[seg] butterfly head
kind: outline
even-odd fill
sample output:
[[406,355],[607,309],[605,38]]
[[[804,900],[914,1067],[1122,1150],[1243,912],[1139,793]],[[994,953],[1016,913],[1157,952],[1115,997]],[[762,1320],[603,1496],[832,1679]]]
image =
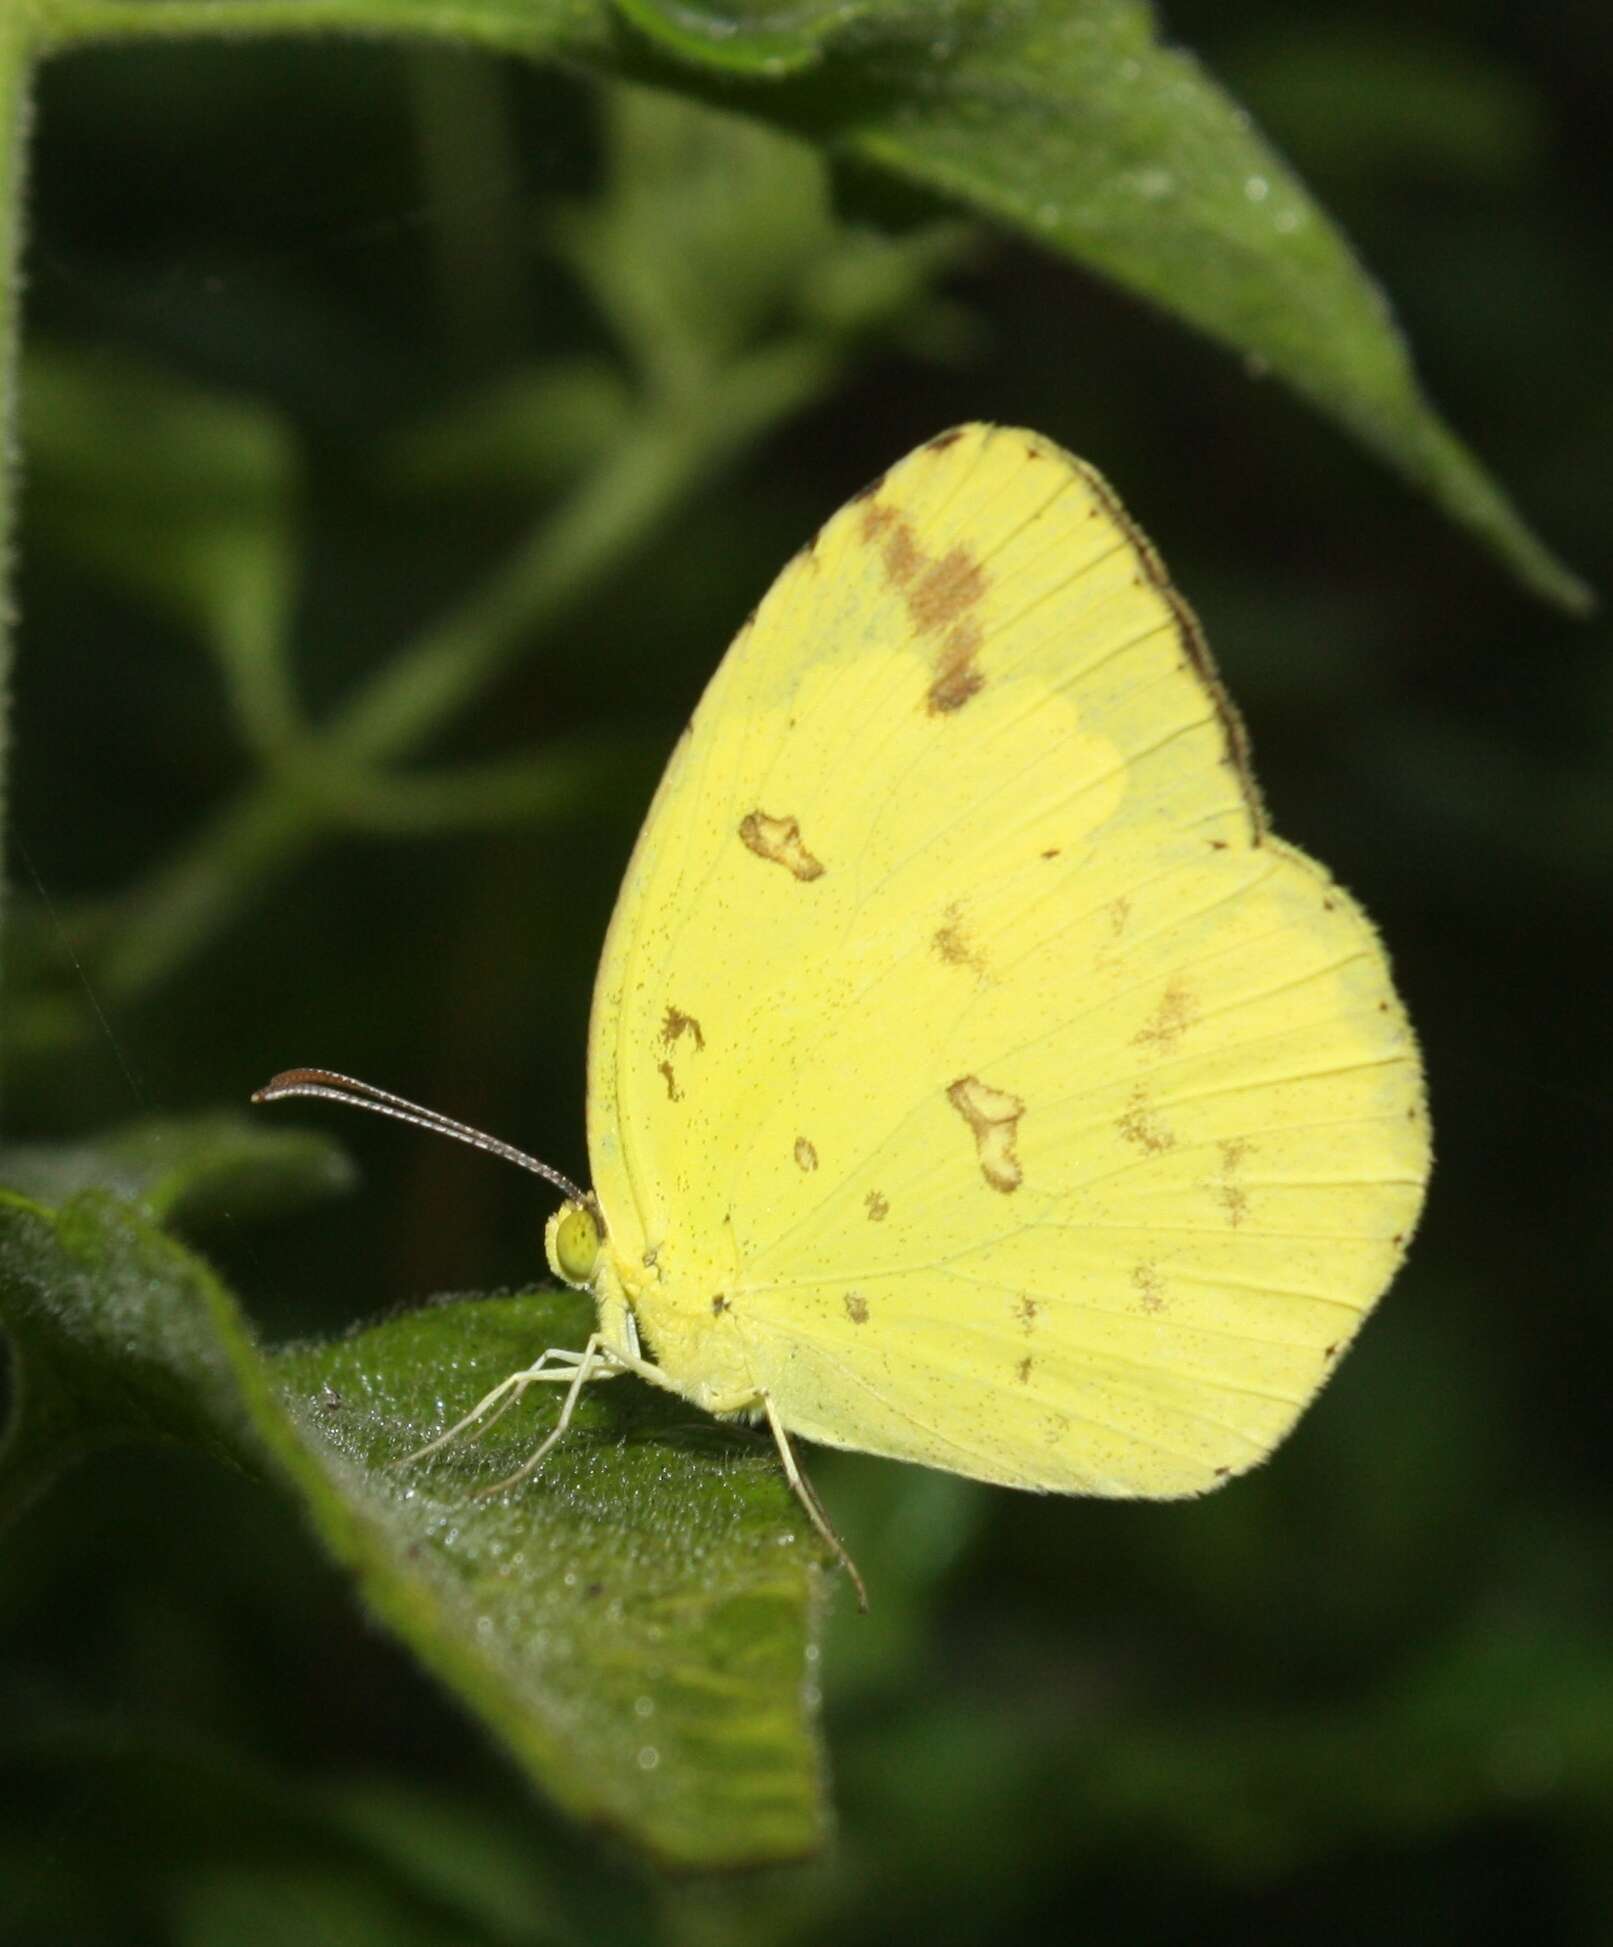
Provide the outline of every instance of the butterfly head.
[[591,1288],[603,1242],[604,1231],[597,1205],[590,1196],[569,1199],[549,1217],[545,1232],[545,1246],[548,1263],[553,1274],[574,1289]]

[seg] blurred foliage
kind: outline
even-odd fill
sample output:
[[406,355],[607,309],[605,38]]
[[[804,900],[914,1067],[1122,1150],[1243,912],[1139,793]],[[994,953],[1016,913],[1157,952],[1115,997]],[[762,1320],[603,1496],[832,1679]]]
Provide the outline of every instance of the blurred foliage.
[[[117,1942],[972,1941],[1078,1923],[1102,1938],[1594,1941],[1613,1918],[1613,1552],[1606,1530],[1613,1049],[1605,1006],[1613,685],[1606,630],[1559,621],[1284,396],[1109,290],[873,179],[853,129],[832,183],[807,146],[658,98],[467,54],[270,43],[83,52],[42,69],[30,228],[5,1007],[9,1280],[60,1295],[62,1233],[126,1267],[109,1289],[237,1387],[235,1417],[185,1432],[245,1465],[224,1469],[173,1441],[92,1455],[5,1533],[0,1690],[0,1943]],[[288,1061],[328,1059],[474,1120],[582,1175],[582,1050],[590,976],[623,863],[661,761],[724,642],[793,549],[849,491],[938,427],[972,416],[1032,423],[1104,466],[1166,552],[1245,711],[1276,828],[1325,859],[1380,920],[1427,1048],[1441,1164],[1412,1262],[1338,1380],[1271,1466],[1201,1505],[1141,1508],[1036,1500],[840,1454],[813,1470],[873,1588],[869,1618],[838,1599],[820,1666],[839,1834],[819,1865],[673,1882],[573,1828],[529,1793],[518,1710],[426,1654],[492,1736],[363,1619],[346,1577],[404,1634],[405,1589],[453,1572],[385,1520],[440,1522],[406,1483],[359,1466],[466,1403],[550,1299],[431,1308],[331,1342],[354,1318],[446,1288],[528,1286],[544,1208],[517,1174],[380,1127],[345,1131],[367,1180],[347,1198],[323,1147],[210,1119]],[[1613,409],[1604,342],[1613,278],[1603,210],[1613,29],[1592,9],[1419,1],[1399,11],[1177,0],[1168,23],[1280,140],[1383,277],[1453,417],[1571,560],[1604,561]],[[641,1469],[626,1538],[676,1573],[687,1535],[789,1528],[771,1469],[628,1384],[599,1389],[539,1522],[588,1518],[592,1470]],[[714,92],[766,85],[775,118],[819,133],[837,56],[882,9],[858,4],[699,8],[636,0],[595,54]],[[106,1425],[176,1398],[122,1311],[126,1384],[87,1403]],[[71,1352],[34,1334],[31,1349],[65,1442],[86,1418]],[[371,1373],[400,1394],[389,1426],[275,1403],[358,1397]],[[321,1340],[265,1365],[226,1317],[225,1279],[268,1340]],[[821,1681],[801,1636],[766,1677],[795,1668],[798,1728]],[[583,1764],[562,1802],[598,1813],[603,1791]],[[212,1268],[151,1220],[203,1231]]]
[[[1238,103],[1191,54],[1161,38],[1150,0],[580,0],[255,0],[222,16],[205,0],[32,0],[33,43],[43,50],[211,30],[274,34],[320,26],[445,38],[659,85],[798,133],[843,167],[910,184],[923,196],[965,203],[1154,301],[1298,390],[1475,533],[1545,599],[1583,611],[1591,593],[1536,537],[1424,395],[1388,306],[1337,228]],[[663,260],[702,232],[701,198],[680,197],[675,220],[658,233]],[[762,227],[771,245],[792,235],[800,199],[783,195]],[[739,148],[715,180],[740,182],[758,156]],[[664,160],[687,145],[683,131],[646,146]],[[636,229],[655,284],[656,239]],[[748,283],[731,248],[724,263],[738,286]],[[702,311],[725,313],[715,287],[707,287]],[[646,184],[653,203],[676,173]],[[675,324],[644,343],[678,342]],[[692,290],[703,260],[697,244],[690,267]],[[467,285],[467,309],[486,295]]]

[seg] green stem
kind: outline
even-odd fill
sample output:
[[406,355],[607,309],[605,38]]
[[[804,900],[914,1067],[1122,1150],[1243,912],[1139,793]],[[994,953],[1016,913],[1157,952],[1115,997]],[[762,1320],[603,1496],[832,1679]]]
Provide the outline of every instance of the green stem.
[[[0,9],[0,782],[4,779],[8,749],[8,726],[4,712],[10,694],[11,572],[14,537],[13,499],[16,485],[22,251],[32,74],[35,58],[32,26],[25,10],[12,6]],[[0,788],[0,818],[4,813],[5,795]]]
[[616,31],[602,0],[549,0],[529,6],[526,20],[511,10],[460,4],[452,0],[292,0],[35,0],[39,23],[36,35],[42,52],[107,41],[215,37],[232,39],[326,32],[403,35],[447,41],[459,47],[479,45],[509,53],[583,56],[605,52]]
[[272,760],[295,746],[304,731],[288,658],[288,619],[283,606],[267,604],[254,586],[232,601],[229,610],[216,615],[207,641],[222,674],[236,729],[246,747],[263,760]]

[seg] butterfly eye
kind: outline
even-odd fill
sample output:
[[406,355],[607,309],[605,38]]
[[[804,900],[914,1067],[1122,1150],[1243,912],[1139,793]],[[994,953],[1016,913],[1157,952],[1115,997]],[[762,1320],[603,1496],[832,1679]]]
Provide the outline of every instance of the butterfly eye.
[[551,1216],[546,1227],[545,1240],[548,1262],[555,1275],[574,1288],[587,1288],[591,1281],[602,1243],[602,1231],[597,1213],[587,1201],[570,1200]]

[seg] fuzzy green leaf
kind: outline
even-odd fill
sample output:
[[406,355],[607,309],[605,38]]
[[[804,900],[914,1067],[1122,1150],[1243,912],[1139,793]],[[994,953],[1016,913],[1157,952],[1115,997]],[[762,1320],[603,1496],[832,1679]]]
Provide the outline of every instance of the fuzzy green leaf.
[[436,1304],[337,1342],[260,1353],[219,1278],[130,1203],[90,1190],[55,1209],[14,1193],[0,1193],[0,1317],[12,1346],[15,1407],[0,1450],[0,1514],[40,1491],[63,1464],[95,1446],[136,1437],[180,1442],[281,1481],[380,1617],[461,1697],[547,1794],[573,1815],[614,1828],[663,1862],[689,1868],[749,1864],[809,1854],[822,1839],[824,1813],[811,1672],[816,1656],[821,1565],[766,1443],[627,1379],[592,1388],[542,1475],[505,1494],[472,1498],[519,1463],[556,1415],[555,1388],[538,1387],[486,1437],[401,1471],[390,1467],[548,1344],[580,1344],[590,1308],[572,1293]]

